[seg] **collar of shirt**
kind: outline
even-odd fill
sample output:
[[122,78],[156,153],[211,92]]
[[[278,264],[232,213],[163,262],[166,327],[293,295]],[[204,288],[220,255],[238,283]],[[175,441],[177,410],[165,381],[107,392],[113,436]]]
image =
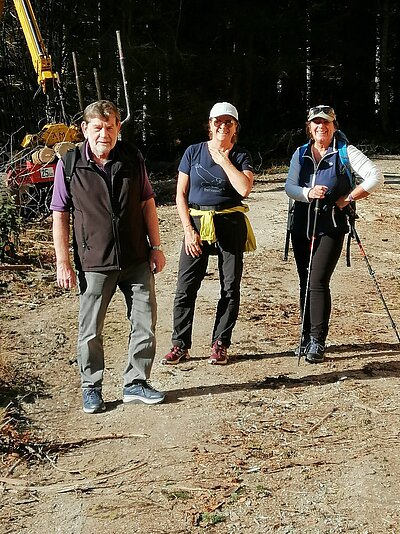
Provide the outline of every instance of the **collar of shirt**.
[[[102,165],[98,163],[94,160],[93,154],[89,145],[89,143],[86,143],[86,154],[87,161],[95,165],[96,167],[99,171],[102,176],[108,180],[110,180],[111,174],[111,165],[112,159],[109,159]],[[112,155],[112,150],[110,153],[111,157]]]

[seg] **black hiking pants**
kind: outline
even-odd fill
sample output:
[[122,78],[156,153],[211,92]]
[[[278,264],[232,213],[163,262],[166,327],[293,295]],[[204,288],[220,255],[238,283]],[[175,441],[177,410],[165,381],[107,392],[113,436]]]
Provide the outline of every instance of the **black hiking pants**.
[[[211,344],[220,339],[224,345],[229,347],[231,343],[232,332],[238,317],[240,302],[240,287],[243,269],[243,251],[247,236],[247,230],[244,215],[240,213],[214,215],[214,220],[217,242],[213,244],[203,243],[201,256],[195,258],[186,254],[183,242],[180,257],[176,293],[174,301],[172,344],[187,349],[192,347],[192,335],[196,298],[202,282],[206,274],[210,255],[217,255],[220,286],[220,294],[217,306],[214,325],[211,340]],[[199,217],[193,217],[194,222],[199,231]]]
[[[311,266],[309,289],[304,320],[304,325],[303,334],[308,334],[316,338],[322,343],[324,343],[328,333],[331,308],[330,280],[341,254],[345,233],[332,236],[326,235],[318,236],[315,241],[313,251],[313,255]],[[304,307],[311,243],[309,239],[292,235],[292,242],[293,250],[300,282],[300,303],[301,311],[303,314]]]

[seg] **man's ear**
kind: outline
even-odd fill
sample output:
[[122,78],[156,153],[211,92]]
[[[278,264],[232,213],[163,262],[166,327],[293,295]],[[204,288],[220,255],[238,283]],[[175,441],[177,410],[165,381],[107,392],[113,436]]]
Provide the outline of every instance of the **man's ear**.
[[87,125],[86,121],[82,121],[81,125],[81,129],[83,134],[86,140],[87,138]]

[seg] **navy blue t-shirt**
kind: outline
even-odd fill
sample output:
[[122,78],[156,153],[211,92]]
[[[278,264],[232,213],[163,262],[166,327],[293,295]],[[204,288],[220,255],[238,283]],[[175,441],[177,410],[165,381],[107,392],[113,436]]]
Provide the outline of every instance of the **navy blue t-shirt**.
[[[209,152],[207,142],[203,142],[188,147],[185,152],[177,169],[190,177],[189,183],[188,204],[194,204],[212,206],[235,202],[240,203],[243,197],[233,188],[227,176],[222,167],[214,162]],[[253,172],[253,166],[251,157],[247,150],[234,145],[229,154],[229,158],[235,167],[240,171],[248,170]]]

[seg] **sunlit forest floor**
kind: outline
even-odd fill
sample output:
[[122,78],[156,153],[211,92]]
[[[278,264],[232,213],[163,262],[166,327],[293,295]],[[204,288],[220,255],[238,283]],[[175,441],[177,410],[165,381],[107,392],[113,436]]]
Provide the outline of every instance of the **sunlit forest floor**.
[[[153,386],[167,391],[167,403],[153,407],[121,404],[121,374],[125,364],[127,328],[123,299],[118,295],[111,304],[105,327],[106,371],[103,391],[108,410],[100,415],[83,414],[75,356],[77,295],[55,288],[50,221],[32,227],[23,239],[22,249],[37,259],[30,270],[2,272],[0,291],[0,391],[3,397],[1,428],[1,493],[0,532],[37,534],[118,533],[188,533],[205,531],[227,533],[394,533],[400,531],[399,468],[400,345],[357,244],[352,243],[350,269],[342,256],[332,282],[333,310],[326,362],[312,366],[292,356],[299,337],[298,285],[292,252],[284,262],[287,202],[283,187],[284,174],[258,176],[249,201],[249,214],[258,242],[257,252],[246,255],[240,317],[234,333],[228,366],[207,366],[213,317],[219,290],[217,267],[213,258],[198,297],[191,360],[169,368],[158,363],[170,347],[172,310],[182,230],[172,202],[159,206],[162,237],[168,262],[164,272],[157,276],[158,314],[158,349],[152,377]],[[379,192],[359,204],[358,232],[396,325],[400,325],[400,243],[399,184],[386,184]],[[400,161],[378,162],[385,172],[399,172]]]

